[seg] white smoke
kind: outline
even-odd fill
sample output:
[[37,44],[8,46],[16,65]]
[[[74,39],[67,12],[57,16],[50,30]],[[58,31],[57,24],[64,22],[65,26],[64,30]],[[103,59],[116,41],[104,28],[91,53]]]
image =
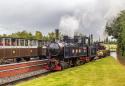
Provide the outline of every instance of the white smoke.
[[79,29],[79,21],[74,17],[76,16],[63,16],[61,19],[60,26],[59,24],[61,32],[65,35],[68,35],[73,37],[74,36],[74,32]]
[[[116,17],[120,11],[125,9],[125,1],[121,0],[89,0],[88,2],[85,0],[83,0],[83,2],[82,0],[80,4],[79,2],[79,6],[75,6],[77,7],[72,11],[72,14],[67,14],[63,16],[62,17],[60,20],[59,28],[66,34],[72,36],[75,31],[80,31],[78,32],[83,33],[87,35],[90,34],[94,34],[95,38],[98,39],[100,37],[102,39],[106,37],[105,33],[104,35],[105,27],[106,23],[109,21],[110,21]],[[68,17],[65,16],[69,15],[68,16]]]

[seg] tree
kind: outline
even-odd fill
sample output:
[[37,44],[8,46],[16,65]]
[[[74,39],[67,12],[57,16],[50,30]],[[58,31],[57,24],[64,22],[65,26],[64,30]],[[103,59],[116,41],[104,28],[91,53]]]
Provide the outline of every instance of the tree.
[[3,34],[3,37],[8,37],[7,34]]
[[33,39],[34,37],[32,33],[30,31],[28,34],[28,39]]
[[106,31],[108,34],[108,35],[112,36],[117,39],[117,43],[118,43],[119,50],[121,50],[122,54],[123,55],[125,51],[125,11],[123,11],[118,15],[119,16],[110,23],[107,23],[106,27]]
[[48,34],[49,41],[54,41],[56,38],[56,34],[53,32],[49,33]]
[[36,31],[35,34],[35,39],[40,40],[42,40],[43,36],[41,32],[40,31]]

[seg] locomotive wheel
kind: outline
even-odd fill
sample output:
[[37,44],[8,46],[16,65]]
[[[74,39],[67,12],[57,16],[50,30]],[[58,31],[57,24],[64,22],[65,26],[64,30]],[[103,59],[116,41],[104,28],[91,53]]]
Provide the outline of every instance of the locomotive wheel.
[[72,59],[69,59],[68,67],[73,67],[74,66],[73,63]]
[[86,63],[86,61],[80,61],[80,65],[82,65]]
[[39,56],[39,60],[46,59],[46,56]]
[[60,63],[62,70],[68,68],[68,64],[65,62],[64,61],[60,62]]
[[65,69],[65,67],[64,63],[60,63],[61,69],[61,70]]
[[86,60],[87,64],[90,60],[89,57],[87,57]]
[[16,58],[16,62],[18,63],[22,61],[22,59],[20,58]]
[[76,66],[78,66],[82,63],[81,62],[78,58],[76,61]]
[[23,59],[26,61],[30,61],[30,57],[24,57]]

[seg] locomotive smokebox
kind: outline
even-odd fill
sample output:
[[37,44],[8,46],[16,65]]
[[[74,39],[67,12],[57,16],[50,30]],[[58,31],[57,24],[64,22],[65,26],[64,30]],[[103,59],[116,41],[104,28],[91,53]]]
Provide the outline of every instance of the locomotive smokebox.
[[62,52],[64,45],[61,43],[51,43],[49,46],[49,52],[51,55],[52,56],[56,56],[60,55],[61,51]]

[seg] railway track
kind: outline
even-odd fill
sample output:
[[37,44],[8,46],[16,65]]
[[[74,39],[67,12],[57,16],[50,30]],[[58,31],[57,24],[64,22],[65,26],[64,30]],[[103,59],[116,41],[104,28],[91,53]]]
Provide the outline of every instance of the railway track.
[[[35,76],[27,77],[27,78],[20,79],[9,83],[6,83],[6,84],[2,84],[2,86],[16,86],[16,85],[25,82],[29,81],[37,78],[45,76],[51,73],[50,71],[46,71],[33,76]],[[38,70],[37,72],[39,72]],[[0,86],[1,86],[1,85]]]
[[48,59],[44,60],[39,60],[26,62],[18,63],[9,64],[5,65],[1,65],[0,68],[0,85],[1,85],[12,82],[26,78],[38,75],[49,71],[44,68],[44,67],[47,63]]

